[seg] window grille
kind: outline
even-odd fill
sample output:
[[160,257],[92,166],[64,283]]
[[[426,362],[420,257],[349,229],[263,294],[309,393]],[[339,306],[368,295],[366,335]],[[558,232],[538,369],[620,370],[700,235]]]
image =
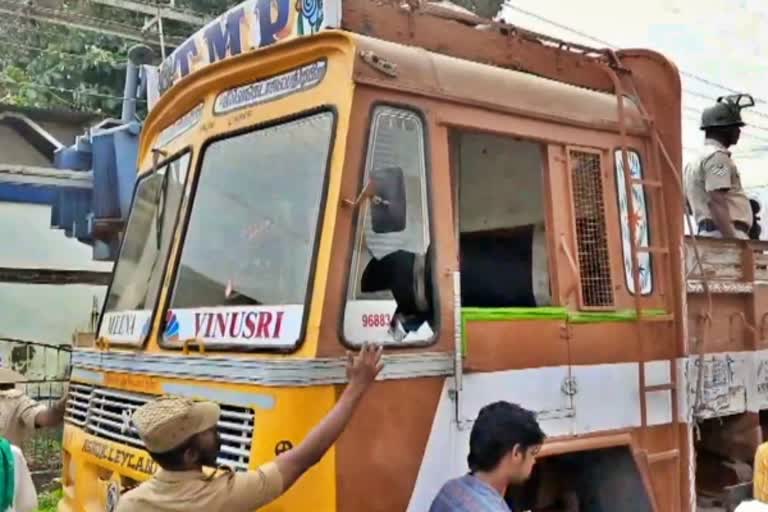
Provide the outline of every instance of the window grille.
[[614,295],[611,274],[605,210],[604,192],[600,154],[575,150],[569,150],[569,168],[571,175],[572,193],[581,288],[581,305],[586,308],[611,308],[614,304]]

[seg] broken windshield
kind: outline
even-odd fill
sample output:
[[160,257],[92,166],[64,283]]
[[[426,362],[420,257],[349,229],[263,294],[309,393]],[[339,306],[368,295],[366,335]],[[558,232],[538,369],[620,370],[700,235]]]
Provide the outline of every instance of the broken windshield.
[[189,153],[185,153],[144,176],[137,183],[134,200],[124,236],[124,240],[116,263],[112,282],[106,300],[98,335],[114,343],[140,343],[147,335],[152,314],[162,281],[163,272],[179,211],[190,158]]

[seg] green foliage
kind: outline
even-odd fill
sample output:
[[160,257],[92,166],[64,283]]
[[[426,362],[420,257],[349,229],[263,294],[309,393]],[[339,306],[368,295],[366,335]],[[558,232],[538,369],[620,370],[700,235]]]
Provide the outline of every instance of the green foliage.
[[62,499],[63,493],[61,488],[54,490],[49,492],[41,493],[38,498],[38,508],[37,512],[56,512],[58,502]]
[[0,101],[17,105],[44,108],[63,108],[101,112],[112,115],[120,110],[124,73],[124,58],[130,43],[117,38],[55,26],[45,26],[26,21],[19,20],[16,24],[6,27],[0,38],[0,46],[6,51],[0,52]]
[[[60,108],[98,112],[119,118],[125,73],[125,61],[128,49],[136,42],[93,32],[31,21],[21,18],[0,20],[0,103],[42,108]],[[72,12],[140,27],[145,20],[144,16],[119,9],[71,1],[61,1],[61,7]],[[212,16],[221,13],[242,0],[184,0],[177,2],[177,6]],[[493,18],[499,11],[504,0],[452,0],[456,3],[484,17]],[[167,22],[164,28],[169,35],[189,36],[198,28],[179,23]]]
[[36,435],[23,446],[23,450],[29,466],[32,470],[36,470],[56,466],[60,463],[62,451],[61,434],[61,430],[55,431],[56,435]]
[[[135,42],[93,32],[27,20],[21,17],[14,19],[9,18],[0,21],[0,102],[39,108],[61,108],[97,112],[119,117],[123,92],[127,51]],[[61,6],[71,12],[127,24],[140,28],[145,20],[144,16],[120,9],[85,4],[81,2],[62,2]],[[186,0],[176,5],[210,15],[224,11],[227,7],[237,4],[240,0]],[[198,28],[182,24],[167,23],[165,28],[168,34],[189,36]]]

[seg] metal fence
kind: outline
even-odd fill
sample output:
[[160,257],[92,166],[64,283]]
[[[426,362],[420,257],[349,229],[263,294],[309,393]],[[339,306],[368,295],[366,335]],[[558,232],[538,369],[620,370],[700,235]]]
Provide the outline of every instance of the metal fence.
[[[67,345],[56,345],[27,340],[0,337],[0,367],[8,367],[22,374],[26,378],[19,386],[27,395],[43,404],[52,405],[63,396],[70,374],[71,347]],[[62,427],[51,429],[38,429],[30,439],[21,447],[39,489],[61,474],[61,453]]]

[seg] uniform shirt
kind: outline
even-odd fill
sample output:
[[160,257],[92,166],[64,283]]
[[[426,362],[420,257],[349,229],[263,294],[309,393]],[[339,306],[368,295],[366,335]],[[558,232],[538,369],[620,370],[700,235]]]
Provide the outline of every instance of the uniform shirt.
[[709,193],[718,190],[728,190],[727,197],[728,210],[733,221],[739,221],[751,226],[753,219],[751,206],[742,186],[739,172],[737,167],[731,158],[731,154],[721,143],[707,138],[704,147],[697,157],[685,167],[685,182],[686,194],[692,209],[696,224],[706,219],[714,220],[709,207]]
[[749,501],[745,501],[739,504],[736,508],[734,512],[768,512],[768,503],[764,503],[756,500],[751,500]]
[[0,436],[5,437],[12,445],[21,446],[35,429],[35,418],[37,414],[46,409],[46,406],[37,402],[29,397],[19,390],[13,389],[14,390],[0,391]]
[[218,471],[212,476],[207,476],[201,470],[185,471],[174,471],[160,470],[154,477],[122,496],[117,505],[116,512],[220,512],[252,512],[279,497],[283,491],[283,480],[276,463],[268,463],[253,471],[242,472]]
[[14,503],[7,512],[35,512],[38,508],[38,496],[26,461],[21,451],[17,446],[11,445],[11,449],[14,457],[14,474],[15,490]]
[[428,512],[511,512],[509,508],[501,494],[495,489],[475,476],[469,474],[447,482],[438,493]]
[[753,468],[753,497],[762,502],[768,502],[768,442],[764,442],[758,446],[755,454]]

